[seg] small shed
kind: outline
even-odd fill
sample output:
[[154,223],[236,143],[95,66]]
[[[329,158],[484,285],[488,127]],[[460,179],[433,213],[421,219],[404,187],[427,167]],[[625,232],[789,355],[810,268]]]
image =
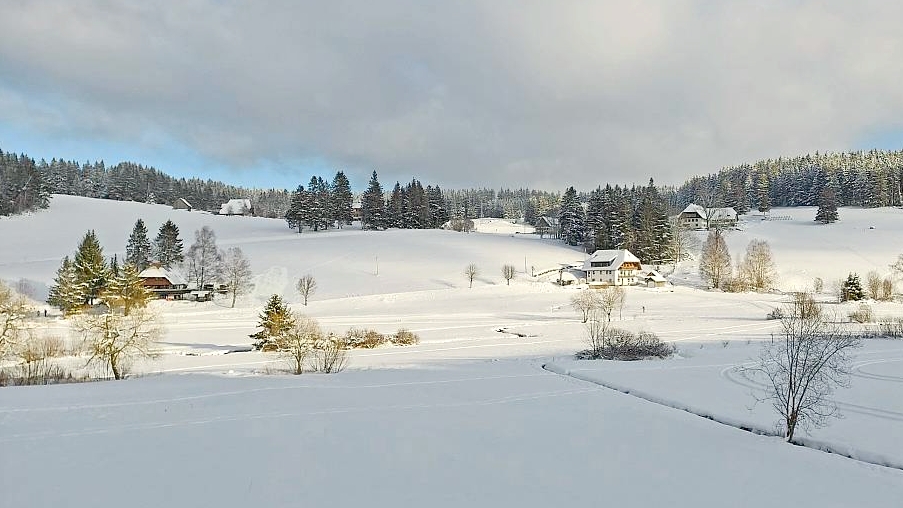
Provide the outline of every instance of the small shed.
[[221,215],[254,215],[254,209],[250,199],[231,199],[227,202],[222,204],[219,213]]
[[173,209],[178,210],[185,210],[192,211],[194,207],[186,199],[182,198],[178,198],[173,205]]
[[644,283],[648,288],[656,288],[665,287],[668,283],[668,279],[655,270],[649,269],[644,269],[641,273],[638,279]]

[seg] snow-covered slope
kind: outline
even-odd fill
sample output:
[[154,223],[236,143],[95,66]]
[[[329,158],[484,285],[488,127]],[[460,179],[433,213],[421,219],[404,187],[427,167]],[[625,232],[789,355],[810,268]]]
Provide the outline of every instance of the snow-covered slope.
[[[477,221],[479,232],[346,230],[296,234],[280,220],[216,216],[161,206],[56,196],[49,211],[0,220],[0,278],[49,284],[63,255],[71,254],[86,229],[95,229],[108,255],[122,252],[136,218],[144,218],[153,236],[161,223],[172,218],[188,246],[196,229],[208,224],[217,233],[220,247],[241,246],[252,262],[257,288],[233,310],[220,303],[154,302],[166,326],[161,359],[133,365],[140,378],[117,382],[0,390],[0,506],[90,505],[95,506],[323,506],[461,506],[617,505],[622,506],[895,506],[903,496],[903,474],[751,434],[539,368],[545,362],[586,370],[587,377],[616,383],[729,418],[768,425],[769,412],[743,413],[754,400],[729,372],[755,355],[756,343],[777,331],[778,323],[763,318],[784,300],[781,294],[725,294],[680,287],[660,289],[628,288],[626,305],[614,315],[617,327],[651,331],[680,347],[681,355],[673,360],[625,364],[569,362],[572,353],[583,346],[584,328],[568,301],[579,289],[524,275],[583,259],[581,251],[519,232],[508,221]],[[901,210],[841,210],[840,224],[816,226],[805,209],[772,211],[773,215],[795,215],[795,221],[746,221],[742,230],[727,234],[735,258],[753,237],[769,240],[786,287],[842,276],[851,271],[884,270],[896,257],[903,228]],[[390,333],[403,326],[421,335],[420,345],[352,351],[347,371],[333,376],[260,375],[283,367],[274,355],[257,352],[225,353],[247,348],[263,301],[271,293],[283,293],[292,307],[316,318],[326,330],[341,333],[353,325]],[[838,391],[838,399],[853,410],[846,421],[814,437],[903,461],[898,441],[900,408],[892,388],[903,376],[897,343],[863,351],[852,391]],[[294,279],[309,271],[320,284],[307,308],[293,289]],[[482,272],[470,289],[462,273],[467,263],[476,263]],[[40,323],[64,337],[68,322],[51,316]],[[521,272],[508,286],[501,276],[502,264],[513,264]],[[879,315],[903,315],[900,304],[881,304]]]

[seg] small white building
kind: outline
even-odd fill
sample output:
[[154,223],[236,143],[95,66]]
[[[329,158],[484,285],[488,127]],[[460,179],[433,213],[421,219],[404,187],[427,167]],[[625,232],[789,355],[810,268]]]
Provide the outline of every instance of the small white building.
[[226,203],[222,204],[219,213],[221,215],[254,215],[254,210],[250,200],[248,199],[231,199]]
[[639,277],[642,267],[639,259],[627,250],[597,250],[584,262],[583,270],[586,274],[586,283],[591,287],[598,287],[614,285],[622,286],[635,285],[640,282]]
[[680,225],[691,229],[704,230],[710,227],[714,227],[731,228],[736,226],[738,221],[738,214],[732,207],[707,209],[701,206],[691,203],[681,212],[678,218]]

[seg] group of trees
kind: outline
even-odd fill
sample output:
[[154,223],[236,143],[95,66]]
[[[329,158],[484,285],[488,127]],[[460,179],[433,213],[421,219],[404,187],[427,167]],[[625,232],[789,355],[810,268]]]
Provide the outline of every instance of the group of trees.
[[325,335],[315,320],[302,314],[293,312],[279,295],[274,294],[268,300],[265,307],[259,316],[259,331],[249,336],[254,340],[254,348],[263,351],[274,351],[291,362],[293,374],[302,374],[309,361],[314,370],[327,373],[338,372],[344,368],[347,358],[344,341],[332,335]]
[[345,225],[351,224],[353,216],[353,197],[348,179],[341,170],[334,177],[331,184],[327,183],[322,177],[312,176],[306,190],[301,184],[292,194],[288,209],[284,216],[290,228],[295,229],[300,233],[305,226],[315,231],[335,226],[341,228]]
[[678,210],[693,202],[698,203],[712,197],[719,206],[729,206],[744,214],[751,209],[766,212],[772,207],[820,206],[822,202],[833,201],[836,206],[860,206],[865,207],[898,206],[903,204],[903,151],[888,151],[873,150],[842,153],[815,154],[797,157],[762,160],[754,163],[724,168],[716,174],[694,177],[669,194],[672,207]]
[[390,228],[415,229],[426,229],[442,227],[450,218],[441,189],[437,186],[428,185],[425,189],[416,178],[404,186],[397,182],[389,195],[385,196],[375,170],[361,199],[361,216],[363,228],[375,230]]
[[589,251],[601,249],[628,249],[646,262],[659,262],[675,259],[675,227],[669,220],[667,201],[651,179],[646,187],[624,187],[608,185],[604,188],[598,187],[586,197],[586,207],[574,187],[569,187],[562,196],[558,216],[561,238],[570,245],[582,245]]
[[772,289],[776,274],[775,264],[769,244],[764,240],[752,239],[747,246],[743,259],[738,262],[735,270],[732,262],[730,253],[723,234],[719,228],[710,231],[702,247],[699,263],[699,272],[701,277],[710,287],[733,291],[766,291]]
[[5,153],[0,150],[0,216],[6,216],[46,208],[49,204],[51,190],[45,181],[45,175],[33,160],[23,155]]
[[66,314],[77,313],[101,300],[111,307],[120,309],[127,316],[133,308],[144,307],[152,295],[144,286],[138,275],[140,271],[137,266],[129,262],[119,264],[117,258],[106,259],[101,246],[94,231],[90,230],[83,236],[71,261],[68,256],[64,257],[53,284],[50,288],[47,302],[59,308]]

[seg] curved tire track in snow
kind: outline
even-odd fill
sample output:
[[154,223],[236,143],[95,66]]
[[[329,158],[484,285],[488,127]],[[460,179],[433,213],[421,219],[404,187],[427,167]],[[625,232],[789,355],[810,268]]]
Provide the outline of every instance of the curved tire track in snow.
[[[684,412],[712,421],[716,423],[754,434],[783,438],[781,434],[771,429],[767,429],[758,425],[722,416],[647,393],[624,386],[613,383],[601,381],[560,367],[551,363],[541,364],[542,369],[557,375],[581,381],[622,393],[654,404]],[[842,447],[826,442],[806,438],[802,438],[790,444],[837,455],[860,462],[903,471],[903,463],[891,458],[866,452],[850,447]],[[726,368],[723,373],[731,368]]]

